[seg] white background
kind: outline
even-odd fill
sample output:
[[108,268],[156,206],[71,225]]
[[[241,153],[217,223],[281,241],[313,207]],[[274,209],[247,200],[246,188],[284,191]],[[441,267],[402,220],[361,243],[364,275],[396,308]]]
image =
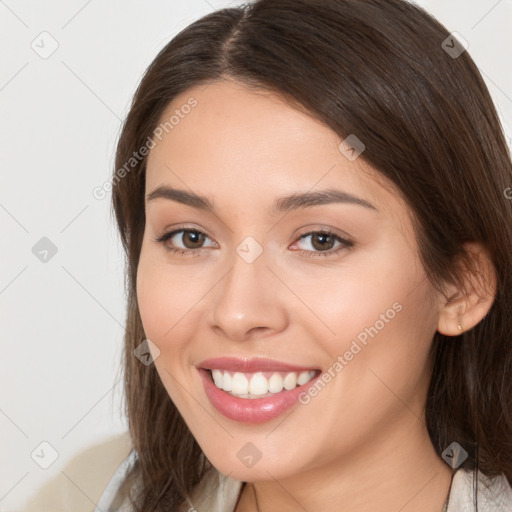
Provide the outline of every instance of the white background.
[[[66,462],[82,449],[127,429],[118,400],[122,391],[119,367],[121,357],[124,317],[123,255],[110,212],[110,195],[101,201],[94,198],[91,190],[109,179],[114,161],[114,150],[121,123],[143,71],[164,44],[189,23],[217,8],[241,4],[224,0],[149,1],[117,0],[57,0],[50,2],[0,0],[0,164],[2,183],[0,190],[0,344],[0,510],[20,510],[27,496],[62,470]],[[469,44],[468,50],[480,68],[507,126],[512,126],[512,74],[510,56],[512,48],[512,0],[426,0],[418,3],[432,12],[451,31],[457,31]],[[48,469],[39,468],[30,455],[45,440],[60,454]],[[44,264],[32,253],[32,248],[42,237],[50,238],[58,252]],[[30,44],[49,50],[54,39],[59,48],[48,58],[42,59]]]

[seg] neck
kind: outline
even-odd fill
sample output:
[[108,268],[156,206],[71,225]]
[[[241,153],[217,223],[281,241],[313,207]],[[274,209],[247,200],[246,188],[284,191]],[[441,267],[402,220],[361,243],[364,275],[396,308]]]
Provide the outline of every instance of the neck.
[[406,435],[396,429],[394,435],[388,431],[372,441],[357,449],[357,453],[348,454],[341,460],[336,460],[289,477],[255,482],[245,487],[235,512],[269,512],[275,510],[285,512],[338,510],[342,512],[373,512],[377,510],[399,510],[403,512],[441,512],[450,488],[452,470],[434,451],[424,424],[414,417],[416,436]]

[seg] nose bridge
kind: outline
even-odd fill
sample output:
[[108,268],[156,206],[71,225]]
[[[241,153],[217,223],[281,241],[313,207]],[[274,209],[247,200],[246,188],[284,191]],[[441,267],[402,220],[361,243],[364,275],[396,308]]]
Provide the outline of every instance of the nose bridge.
[[214,298],[212,307],[213,311],[212,320],[214,327],[222,330],[225,335],[233,339],[243,340],[252,332],[265,330],[278,331],[284,328],[286,321],[286,313],[275,290],[276,283],[272,281],[273,276],[266,266],[268,262],[268,255],[262,249],[257,249],[252,240],[247,240],[239,245],[231,260],[231,267],[220,283]]

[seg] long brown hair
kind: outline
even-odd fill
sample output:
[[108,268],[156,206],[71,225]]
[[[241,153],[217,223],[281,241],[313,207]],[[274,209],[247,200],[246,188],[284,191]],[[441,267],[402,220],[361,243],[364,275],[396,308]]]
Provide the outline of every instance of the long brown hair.
[[276,92],[332,129],[343,139],[353,133],[366,144],[362,158],[398,188],[411,209],[421,259],[431,283],[441,291],[443,281],[462,285],[456,262],[465,257],[464,241],[480,241],[490,253],[497,275],[497,291],[491,311],[478,325],[454,339],[436,333],[432,343],[433,374],[426,402],[426,421],[432,443],[439,455],[454,440],[470,453],[462,467],[493,476],[503,473],[512,484],[512,243],[512,203],[503,192],[512,185],[512,165],[500,122],[486,86],[467,50],[456,56],[449,48],[461,48],[451,39],[449,31],[423,9],[401,0],[260,0],[239,7],[219,10],[192,23],[162,49],[147,70],[137,90],[118,143],[112,198],[113,208],[127,259],[127,315],[124,358],[125,404],[131,438],[139,458],[127,483],[140,482],[132,501],[136,511],[175,510],[211,466],[163,386],[153,364],[145,366],[134,355],[133,351],[145,338],[136,298],[136,275],[145,223],[144,201],[146,157],[142,158],[120,177],[120,171],[133,154],[148,143],[168,103],[187,89],[229,75],[250,87]]

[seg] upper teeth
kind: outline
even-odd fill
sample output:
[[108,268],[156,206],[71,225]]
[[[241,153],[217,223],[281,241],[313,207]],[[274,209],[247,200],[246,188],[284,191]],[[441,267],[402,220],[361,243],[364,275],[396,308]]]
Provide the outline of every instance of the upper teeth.
[[213,369],[212,374],[215,385],[219,388],[231,394],[246,398],[260,397],[269,393],[273,394],[281,392],[283,389],[290,390],[294,389],[297,385],[303,385],[312,379],[316,373],[315,371],[292,372],[274,372],[270,374],[266,372],[269,378],[266,377],[263,372],[258,372],[251,374],[247,374],[239,372],[232,372],[215,369]]

